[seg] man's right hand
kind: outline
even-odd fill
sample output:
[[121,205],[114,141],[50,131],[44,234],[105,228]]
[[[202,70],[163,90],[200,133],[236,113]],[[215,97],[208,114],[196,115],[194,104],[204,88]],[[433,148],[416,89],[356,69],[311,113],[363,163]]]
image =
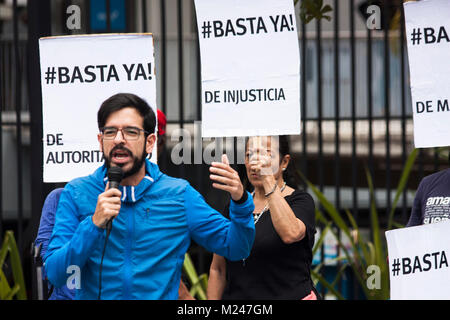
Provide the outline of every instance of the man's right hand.
[[104,192],[98,196],[97,204],[95,212],[92,218],[93,222],[97,227],[102,228],[106,228],[107,222],[111,219],[115,218],[119,213],[121,205],[121,191],[115,188],[111,188],[113,189],[108,189]]

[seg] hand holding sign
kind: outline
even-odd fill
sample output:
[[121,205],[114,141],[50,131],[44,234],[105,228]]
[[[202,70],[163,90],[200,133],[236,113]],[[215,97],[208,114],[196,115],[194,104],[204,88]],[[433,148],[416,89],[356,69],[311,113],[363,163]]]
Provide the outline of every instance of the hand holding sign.
[[229,166],[229,161],[225,153],[222,157],[222,162],[214,162],[211,164],[210,171],[211,172],[210,179],[216,181],[211,185],[215,188],[229,192],[233,200],[237,201],[243,197],[244,189],[239,176],[237,172]]

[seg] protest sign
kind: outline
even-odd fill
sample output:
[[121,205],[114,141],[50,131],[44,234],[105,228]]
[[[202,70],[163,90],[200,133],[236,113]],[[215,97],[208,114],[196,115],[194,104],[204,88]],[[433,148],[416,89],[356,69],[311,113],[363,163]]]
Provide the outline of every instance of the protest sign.
[[[43,144],[44,182],[65,182],[77,177],[90,174],[103,163],[103,155],[99,150],[97,116],[97,112],[102,102],[116,93],[133,93],[146,100],[156,113],[156,86],[154,70],[154,56],[153,39],[151,34],[119,34],[117,35],[85,35],[42,38],[39,42],[40,50],[43,115]],[[154,148],[152,160],[156,159],[156,148]]]
[[450,61],[448,57],[450,50],[450,0],[427,0],[418,2],[408,2],[404,4],[406,28],[411,81],[411,89],[414,125],[414,140],[416,148],[450,146],[450,88]]
[[300,66],[298,38],[293,0],[195,0],[201,57],[202,91],[202,137],[219,137],[300,134]]
[[449,266],[450,258],[450,221],[444,221],[442,222],[388,231],[386,233],[388,248],[390,281],[391,300],[420,299],[450,299],[450,270]]

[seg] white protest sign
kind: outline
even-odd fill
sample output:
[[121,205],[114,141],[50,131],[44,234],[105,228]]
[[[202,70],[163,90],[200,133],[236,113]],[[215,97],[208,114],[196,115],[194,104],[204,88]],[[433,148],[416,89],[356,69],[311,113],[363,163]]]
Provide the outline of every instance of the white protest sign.
[[414,139],[416,148],[450,146],[450,62],[449,56],[450,48],[450,0],[424,0],[417,2],[404,3],[409,62],[410,68],[412,102],[414,126]]
[[450,260],[450,220],[437,223],[388,231],[386,233],[388,248],[390,281],[391,300],[436,299],[450,299],[450,270],[449,266]]
[[133,93],[144,99],[152,107],[156,114],[156,84],[154,72],[154,57],[153,38],[151,34],[119,34],[117,35],[86,35],[43,38],[39,40],[40,52],[43,111],[44,182],[65,182],[74,178],[90,174],[103,163],[103,154],[99,151],[97,113],[101,103],[111,96],[118,93]]
[[293,0],[195,0],[198,30],[200,42],[202,85],[202,137],[254,136],[294,134],[300,134],[300,68],[299,49]]

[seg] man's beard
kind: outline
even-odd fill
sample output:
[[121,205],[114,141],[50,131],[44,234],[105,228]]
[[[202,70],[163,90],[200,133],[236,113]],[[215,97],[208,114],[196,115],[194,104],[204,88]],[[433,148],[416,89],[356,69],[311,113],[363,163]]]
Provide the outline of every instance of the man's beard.
[[[133,160],[133,165],[129,170],[125,171],[124,172],[123,178],[126,178],[131,176],[135,174],[141,169],[144,164],[147,155],[146,151],[146,147],[145,142],[142,153],[140,157],[135,156],[130,150],[126,148],[122,145],[118,145],[111,150],[108,156],[104,156],[105,164],[108,170],[111,166],[111,160],[114,152],[118,150],[121,150],[126,151]],[[121,167],[125,164],[117,164],[118,167]]]

